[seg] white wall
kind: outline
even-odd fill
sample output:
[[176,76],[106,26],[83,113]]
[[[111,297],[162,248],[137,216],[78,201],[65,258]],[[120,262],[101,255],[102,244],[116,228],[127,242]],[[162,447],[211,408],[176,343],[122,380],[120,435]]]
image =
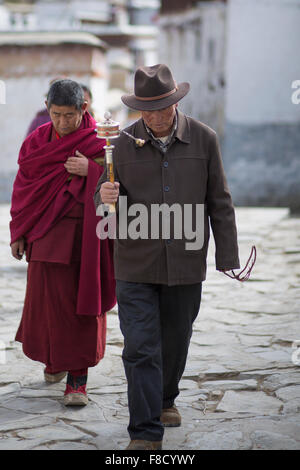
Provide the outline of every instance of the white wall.
[[1,5],[0,6],[0,30],[5,30],[9,29],[10,22],[9,19],[9,13],[6,7]]
[[19,150],[31,121],[35,115],[37,111],[44,107],[45,95],[48,89],[49,82],[53,77],[25,77],[16,79],[11,78],[5,80],[6,88],[6,105],[0,105],[1,151],[1,173],[7,173],[16,171]]
[[224,78],[225,30],[226,9],[223,3],[217,2],[203,2],[196,8],[176,14],[168,15],[163,15],[160,21],[159,54],[159,61],[169,65],[177,82],[188,81],[191,86],[190,92],[180,103],[180,108],[188,114],[207,123],[222,133],[223,123],[224,88],[220,84]]
[[[53,79],[53,76],[37,76],[14,79],[12,78],[5,80],[6,90],[6,104],[0,104],[0,118],[1,152],[0,161],[2,174],[6,174],[17,170],[17,163],[19,151],[30,123],[35,116],[36,112],[44,108],[44,103],[49,86],[49,82]],[[94,99],[94,108],[98,116],[103,116],[107,105],[104,98],[106,96],[107,82],[104,78],[96,77],[91,78],[87,75],[79,78],[71,76],[69,78],[73,79],[90,87],[92,91]]]
[[300,120],[300,106],[292,104],[291,99],[292,92],[291,85],[293,81],[300,78],[300,0],[229,0],[228,21],[227,94],[226,116],[229,121],[242,124],[281,123],[292,123]]

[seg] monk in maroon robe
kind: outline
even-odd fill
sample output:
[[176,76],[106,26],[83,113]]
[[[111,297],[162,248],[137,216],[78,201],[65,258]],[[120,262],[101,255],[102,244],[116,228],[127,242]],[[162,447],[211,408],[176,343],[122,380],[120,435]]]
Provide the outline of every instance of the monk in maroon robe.
[[50,87],[46,104],[52,121],[43,125],[26,138],[21,148],[18,162],[19,168],[13,187],[10,230],[12,255],[20,260],[25,252],[28,263],[27,286],[22,319],[15,339],[22,343],[24,353],[32,359],[45,364],[44,376],[47,382],[58,382],[68,373],[64,401],[66,405],[85,405],[88,401],[86,390],[88,368],[94,366],[103,358],[106,338],[106,312],[116,304],[111,239],[99,240],[96,234],[96,227],[99,220],[95,212],[93,196],[97,182],[103,171],[104,141],[98,139],[95,132],[96,122],[87,111],[82,88],[73,80],[58,80]]

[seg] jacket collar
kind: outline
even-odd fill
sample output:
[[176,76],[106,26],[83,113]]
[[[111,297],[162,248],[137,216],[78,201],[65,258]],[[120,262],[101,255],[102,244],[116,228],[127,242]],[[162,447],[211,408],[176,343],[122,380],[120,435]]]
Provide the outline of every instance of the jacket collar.
[[177,116],[178,120],[177,124],[177,128],[175,132],[175,137],[181,141],[185,143],[190,143],[190,129],[188,121],[186,115],[179,111],[177,111]]
[[141,118],[136,122],[135,129],[134,127],[132,134],[133,132],[134,137],[143,139],[144,140],[147,142],[147,141],[151,140],[151,138],[145,127],[144,122],[142,118]]
[[[187,118],[183,113],[177,110],[177,127],[174,133],[174,137],[181,141],[185,143],[190,143],[190,130]],[[151,137],[147,131],[144,123],[142,117],[136,122],[136,126],[134,132],[133,131],[134,136],[143,139],[147,141],[151,140]]]

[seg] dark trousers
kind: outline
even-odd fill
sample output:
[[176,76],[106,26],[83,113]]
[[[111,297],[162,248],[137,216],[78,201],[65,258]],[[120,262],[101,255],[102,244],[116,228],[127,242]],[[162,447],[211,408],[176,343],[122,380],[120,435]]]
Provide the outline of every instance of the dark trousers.
[[164,430],[160,421],[161,409],[171,407],[179,393],[179,383],[185,367],[192,330],[193,323],[197,316],[200,307],[202,283],[189,285],[171,286],[128,282],[117,280],[117,298],[119,310],[120,326],[124,339],[123,361],[128,384],[128,402],[130,417],[128,431],[131,439],[143,439],[155,441],[162,440]]

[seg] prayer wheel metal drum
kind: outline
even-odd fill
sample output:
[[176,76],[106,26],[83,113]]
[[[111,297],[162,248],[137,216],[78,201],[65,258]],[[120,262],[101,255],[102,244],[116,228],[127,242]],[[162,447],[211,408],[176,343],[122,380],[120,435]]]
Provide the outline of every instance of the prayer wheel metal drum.
[[[111,138],[112,139],[118,138],[120,136],[119,123],[112,120],[110,112],[105,112],[104,116],[105,120],[97,123],[97,137],[102,139],[106,139],[105,153],[108,181],[114,184],[113,158],[112,158],[114,146],[110,142]],[[120,131],[134,141],[137,146],[141,147],[145,144],[145,140],[135,137],[125,131]],[[115,212],[115,204],[109,204],[109,212]]]
[[107,111],[104,115],[105,120],[98,123],[97,124],[97,137],[108,140],[113,139],[119,137],[120,133],[119,129],[120,125],[119,123],[112,120],[111,118],[111,114]]

